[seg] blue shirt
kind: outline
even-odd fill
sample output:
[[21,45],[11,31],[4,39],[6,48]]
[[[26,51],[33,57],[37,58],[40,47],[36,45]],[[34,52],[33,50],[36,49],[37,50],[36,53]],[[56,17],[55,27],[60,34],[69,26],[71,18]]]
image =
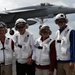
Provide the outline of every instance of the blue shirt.
[[71,61],[75,62],[75,30],[72,30],[70,33],[70,49],[71,57]]

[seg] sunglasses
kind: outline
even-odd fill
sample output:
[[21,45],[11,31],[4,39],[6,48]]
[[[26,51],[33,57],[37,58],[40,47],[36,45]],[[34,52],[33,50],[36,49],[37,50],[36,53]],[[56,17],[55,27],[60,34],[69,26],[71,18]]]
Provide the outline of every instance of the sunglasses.
[[16,28],[18,29],[22,29],[26,26],[23,24],[19,25],[16,25]]
[[58,19],[54,22],[59,23],[64,23],[65,21],[65,19]]

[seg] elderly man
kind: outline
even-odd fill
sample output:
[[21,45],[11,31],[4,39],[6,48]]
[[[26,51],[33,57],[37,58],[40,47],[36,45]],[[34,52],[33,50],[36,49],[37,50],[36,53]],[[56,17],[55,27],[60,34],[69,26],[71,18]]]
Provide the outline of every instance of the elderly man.
[[14,46],[14,45],[13,41],[9,38],[5,36],[7,32],[6,24],[2,22],[0,22],[0,75],[12,75],[12,57]]
[[15,25],[15,29],[19,32],[15,34],[13,39],[14,39],[15,44],[15,48],[14,48],[16,56],[16,67],[17,75],[35,75],[35,65],[32,61],[32,55],[34,48],[34,41],[33,34],[28,31],[27,32],[28,25],[26,21],[24,19],[20,18],[16,20]]

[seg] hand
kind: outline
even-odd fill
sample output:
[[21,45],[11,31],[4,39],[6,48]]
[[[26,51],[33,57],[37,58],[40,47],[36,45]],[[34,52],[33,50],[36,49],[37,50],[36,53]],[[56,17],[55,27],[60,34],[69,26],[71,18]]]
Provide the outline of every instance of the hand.
[[51,71],[49,71],[49,75],[53,75],[53,72]]
[[32,63],[32,59],[30,58],[27,59],[27,64],[31,65]]
[[72,70],[74,67],[74,62],[70,62],[69,66]]

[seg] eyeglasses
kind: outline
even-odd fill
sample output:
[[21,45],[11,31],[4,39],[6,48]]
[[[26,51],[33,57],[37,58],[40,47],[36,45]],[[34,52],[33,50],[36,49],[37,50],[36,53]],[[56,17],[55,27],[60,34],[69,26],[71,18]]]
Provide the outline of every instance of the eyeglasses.
[[39,32],[44,33],[50,33],[50,30],[42,30]]

